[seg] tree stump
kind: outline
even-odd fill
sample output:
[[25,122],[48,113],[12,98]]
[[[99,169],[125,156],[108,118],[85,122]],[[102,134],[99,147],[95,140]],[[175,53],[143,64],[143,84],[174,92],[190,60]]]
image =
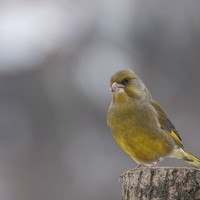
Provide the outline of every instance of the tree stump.
[[122,200],[200,200],[200,170],[191,168],[140,168],[142,169],[132,170],[125,172],[122,178]]

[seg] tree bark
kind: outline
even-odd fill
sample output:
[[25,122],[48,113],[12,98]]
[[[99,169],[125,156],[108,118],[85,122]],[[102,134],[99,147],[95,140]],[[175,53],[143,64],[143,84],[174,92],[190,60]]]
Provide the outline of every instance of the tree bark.
[[196,169],[188,168],[139,168],[141,169],[132,170],[125,172],[122,178],[122,200],[200,200],[200,170]]

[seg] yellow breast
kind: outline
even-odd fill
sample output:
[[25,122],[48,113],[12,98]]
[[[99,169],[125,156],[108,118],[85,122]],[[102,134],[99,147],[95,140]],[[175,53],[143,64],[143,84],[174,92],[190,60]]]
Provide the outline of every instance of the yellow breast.
[[170,154],[174,147],[174,142],[172,138],[167,134],[156,124],[156,120],[152,118],[152,114],[150,113],[148,114],[143,112],[143,107],[135,116],[135,110],[127,107],[125,108],[121,105],[119,109],[116,105],[111,105],[108,114],[108,123],[113,133],[115,139],[121,148],[134,159],[137,163],[151,163],[157,161],[160,157],[164,157]]

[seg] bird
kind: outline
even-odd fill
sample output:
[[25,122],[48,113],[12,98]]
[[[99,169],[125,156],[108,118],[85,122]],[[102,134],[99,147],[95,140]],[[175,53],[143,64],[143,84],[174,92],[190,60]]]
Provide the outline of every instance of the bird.
[[129,69],[122,69],[113,75],[110,80],[110,90],[112,91],[113,95],[111,103],[108,109],[107,120],[108,125],[111,130],[116,141],[119,145],[137,164],[136,169],[142,166],[151,167],[156,167],[164,158],[169,157],[181,159],[190,164],[196,168],[200,168],[200,159],[185,149],[181,138],[177,130],[166,113],[156,101],[152,97],[149,91],[143,82],[135,72]]

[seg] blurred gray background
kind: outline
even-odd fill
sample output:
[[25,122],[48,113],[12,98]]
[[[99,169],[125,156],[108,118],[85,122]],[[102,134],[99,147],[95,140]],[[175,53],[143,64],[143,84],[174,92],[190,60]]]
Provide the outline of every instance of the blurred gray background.
[[[107,0],[45,0],[41,1],[31,0],[27,1],[19,0],[0,0],[0,7],[0,171],[0,200],[85,200],[120,199],[121,184],[118,183],[118,175],[136,166],[135,162],[117,146],[106,123],[107,110],[112,96],[109,90],[109,77],[118,70],[124,68],[133,69],[144,81],[154,97],[167,112],[180,133],[186,148],[200,157],[200,105],[200,1],[190,0],[175,1]],[[174,159],[165,159],[160,166],[189,166],[182,161]]]

